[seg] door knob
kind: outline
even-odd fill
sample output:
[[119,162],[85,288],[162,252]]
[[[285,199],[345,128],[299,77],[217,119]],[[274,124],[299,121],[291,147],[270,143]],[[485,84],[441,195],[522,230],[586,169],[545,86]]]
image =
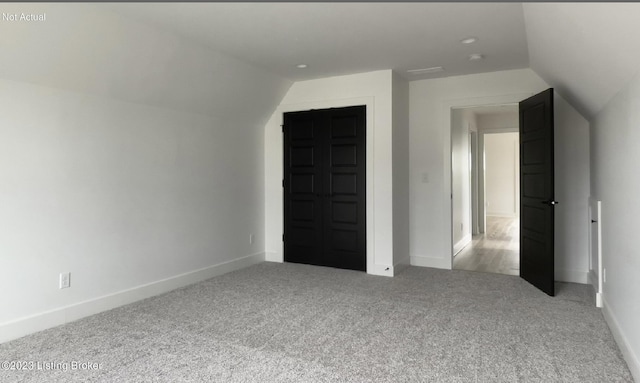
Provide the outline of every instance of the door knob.
[[542,201],[543,204],[545,204],[553,206],[559,204],[559,202],[554,200],[550,200],[546,201]]

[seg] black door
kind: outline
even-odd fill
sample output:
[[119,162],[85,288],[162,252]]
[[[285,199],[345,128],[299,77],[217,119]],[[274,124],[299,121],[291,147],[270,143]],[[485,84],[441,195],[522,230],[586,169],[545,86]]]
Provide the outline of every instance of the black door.
[[284,113],[284,257],[285,261],[366,271],[366,202],[365,198],[366,128],[366,106]]
[[520,251],[520,276],[549,295],[554,296],[554,207],[557,202],[554,199],[554,127],[553,90],[549,89],[521,102],[519,106],[520,130],[520,172],[521,192]]

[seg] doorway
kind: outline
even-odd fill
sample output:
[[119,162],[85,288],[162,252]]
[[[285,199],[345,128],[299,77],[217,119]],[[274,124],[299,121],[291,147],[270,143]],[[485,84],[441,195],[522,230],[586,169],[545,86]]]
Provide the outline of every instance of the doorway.
[[453,241],[452,252],[454,269],[513,275],[520,275],[519,260],[520,238],[519,227],[520,210],[519,135],[518,104],[506,104],[491,106],[451,109],[451,134],[452,226]]
[[284,113],[284,137],[284,261],[366,271],[366,106],[349,107]]

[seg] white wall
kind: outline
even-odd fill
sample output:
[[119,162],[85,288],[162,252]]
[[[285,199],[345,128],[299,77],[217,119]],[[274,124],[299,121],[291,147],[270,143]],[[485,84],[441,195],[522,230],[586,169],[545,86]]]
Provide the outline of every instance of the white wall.
[[0,39],[1,53],[0,78],[37,84],[49,87],[80,92],[168,109],[173,109],[235,121],[249,125],[264,126],[272,110],[292,83],[256,67],[164,30],[117,14],[98,4],[38,4],[15,3],[2,5],[2,13],[18,12],[47,13],[47,22],[0,22]]
[[519,133],[511,132],[509,133],[493,133],[484,135],[485,170],[486,204],[486,214],[490,216],[511,217],[515,218],[519,216]]
[[476,119],[474,114],[468,110],[464,109],[452,109],[451,114],[451,179],[452,197],[451,204],[453,243],[453,253],[456,254],[471,241],[471,195],[470,170],[470,150],[469,131],[477,131],[476,124]]
[[[517,105],[514,105],[513,112],[487,113],[482,113],[478,114],[477,119],[479,134],[478,144],[480,148],[484,148],[484,144],[485,134],[490,133],[519,132],[519,116],[517,110]],[[478,180],[478,200],[481,201],[478,206],[479,224],[479,231],[485,233],[486,215],[486,197],[485,193],[486,189],[485,180],[485,161],[484,150],[482,149],[479,157],[480,169]],[[519,194],[519,181],[517,186]],[[519,203],[517,207],[519,215]]]
[[588,283],[589,259],[589,228],[590,164],[589,123],[572,107],[561,97],[555,92],[554,97],[554,114],[555,118],[554,145],[555,199],[560,202],[554,209],[555,243],[555,260],[556,280],[584,283]]
[[[411,194],[411,263],[415,265],[451,269],[451,249],[452,243],[450,203],[451,182],[449,149],[451,144],[450,127],[450,108],[516,103],[549,87],[530,69],[524,69],[410,82],[410,112],[411,134],[410,150]],[[586,283],[588,270],[588,233],[580,223],[585,221],[581,205],[586,207],[588,191],[579,189],[589,180],[589,167],[586,160],[589,154],[588,139],[585,141],[586,121],[567,103],[558,96],[556,106],[556,199],[562,202],[561,197],[567,200],[564,208],[556,208],[556,280]],[[425,172],[428,176],[429,183],[422,182]]]
[[640,269],[640,260],[636,238],[638,234],[638,217],[640,217],[640,203],[638,199],[640,192],[640,179],[637,175],[640,156],[640,77],[636,76],[625,88],[618,93],[592,121],[591,130],[591,193],[594,198],[602,201],[602,238],[603,266],[606,270],[606,280],[603,286],[603,312],[633,374],[636,381],[640,381],[640,298],[640,279],[637,274]]
[[392,154],[393,166],[393,256],[394,272],[399,272],[402,267],[410,264],[409,240],[409,220],[410,214],[409,197],[410,193],[409,186],[410,182],[409,175],[409,83],[397,74],[393,73],[392,99],[393,127],[392,137],[393,141]]
[[276,262],[283,262],[283,192],[282,188],[283,170],[282,116],[284,112],[358,105],[367,105],[367,169],[366,173],[367,195],[367,272],[372,274],[392,276],[394,271],[393,244],[393,162],[392,145],[393,141],[392,84],[393,71],[388,70],[360,74],[297,82],[290,89],[265,126],[264,170],[265,174],[265,234],[266,260]]
[[492,132],[494,133],[511,131],[512,132],[517,132],[519,124],[519,114],[518,116],[517,106],[514,106],[516,110],[512,112],[480,114],[477,119],[478,121],[479,130],[486,132]]
[[[528,69],[516,70],[410,82],[410,131],[411,218],[410,246],[412,264],[416,265],[443,268],[451,268],[451,243],[450,188],[450,111],[452,107],[492,105],[518,102],[523,99],[548,87],[535,73]],[[428,182],[423,182],[426,173]]]
[[[60,6],[46,6],[49,10],[47,23],[2,23],[3,61],[0,73],[0,175],[0,269],[5,273],[0,280],[0,290],[7,293],[0,308],[0,342],[171,289],[227,270],[264,259],[264,193],[263,170],[264,146],[262,128],[290,83],[242,62],[116,15]],[[60,272],[71,272],[71,288],[62,290],[57,287]],[[256,236],[253,244],[248,243],[251,232]]]

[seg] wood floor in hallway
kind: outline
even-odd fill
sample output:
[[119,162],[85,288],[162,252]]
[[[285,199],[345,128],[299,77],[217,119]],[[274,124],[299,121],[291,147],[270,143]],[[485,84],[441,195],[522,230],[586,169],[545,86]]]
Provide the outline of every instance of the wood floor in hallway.
[[487,217],[486,224],[486,233],[473,236],[472,242],[468,245],[455,256],[453,263],[453,268],[455,269],[514,275],[519,275],[519,219],[515,218],[495,217]]

